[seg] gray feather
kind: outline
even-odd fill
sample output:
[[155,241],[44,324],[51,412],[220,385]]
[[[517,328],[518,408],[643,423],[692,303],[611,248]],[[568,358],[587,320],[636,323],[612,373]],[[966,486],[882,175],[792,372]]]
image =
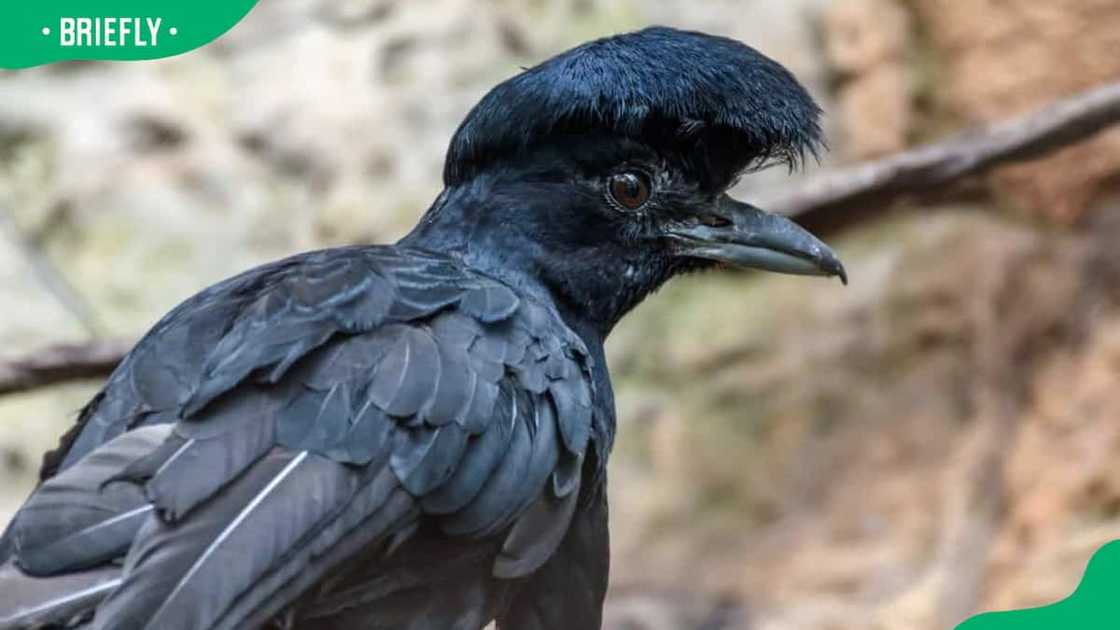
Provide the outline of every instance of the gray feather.
[[131,463],[156,449],[170,432],[171,426],[165,425],[131,431],[109,442],[39,488],[14,518],[12,529],[13,544],[17,561],[24,570],[35,575],[46,575],[89,567],[123,554],[146,515],[147,501],[140,487],[127,483],[106,483]]
[[151,520],[126,558],[124,582],[98,610],[94,628],[126,629],[143,627],[176,628],[208,628],[232,602],[283,557],[304,536],[311,532],[319,521],[343,505],[353,492],[357,477],[347,469],[324,458],[308,454],[275,451],[253,466],[245,475],[183,522],[170,525]]
[[106,567],[51,577],[35,577],[25,574],[9,564],[0,566],[0,630],[22,630],[53,625],[63,625],[77,617],[81,617],[120,584],[120,569],[116,567]]
[[506,538],[501,551],[493,566],[493,576],[503,579],[515,579],[529,575],[541,567],[552,555],[568,530],[579,496],[577,479],[575,488],[565,498],[557,499],[547,494],[538,498],[525,514],[521,515]]

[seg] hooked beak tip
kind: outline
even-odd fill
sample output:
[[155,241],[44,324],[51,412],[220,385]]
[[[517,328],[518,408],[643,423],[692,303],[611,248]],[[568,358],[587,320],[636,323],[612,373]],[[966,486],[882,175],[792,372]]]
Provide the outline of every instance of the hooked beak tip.
[[821,261],[821,268],[829,275],[834,276],[839,278],[843,285],[848,286],[848,277],[845,268],[839,258],[832,256],[828,256]]

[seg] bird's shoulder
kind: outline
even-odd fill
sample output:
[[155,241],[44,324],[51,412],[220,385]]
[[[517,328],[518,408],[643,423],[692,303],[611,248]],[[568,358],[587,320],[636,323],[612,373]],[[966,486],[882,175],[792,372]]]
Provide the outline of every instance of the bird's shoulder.
[[[582,427],[583,405],[590,395],[589,357],[582,340],[567,327],[551,304],[439,253],[397,246],[357,246],[309,252],[258,267],[203,290],[168,313],[141,339],[86,408],[59,448],[44,459],[43,477],[48,477],[118,434],[137,426],[197,418],[218,399],[234,397],[239,390],[266,388],[289,405],[319,405],[318,422],[305,418],[278,426],[278,439],[351,459],[362,455],[343,455],[331,441],[363,409],[339,406],[365,404],[407,427],[441,427],[454,418],[468,433],[490,417],[502,385],[536,395],[548,391],[562,407],[578,400]],[[570,442],[586,442],[585,431],[581,428]]]
[[[255,502],[270,500],[275,484],[292,483],[292,494],[277,492],[274,501],[307,500],[307,513],[344,505],[362,518],[386,509],[386,519],[423,518],[452,538],[502,540],[491,570],[496,577],[520,578],[541,567],[561,542],[579,502],[599,480],[598,442],[591,437],[597,407],[592,354],[548,301],[436,253],[397,247],[369,247],[315,252],[262,267],[205,290],[166,315],[133,350],[86,409],[54,459],[32,501],[48,504],[76,478],[91,479],[101,462],[110,462],[109,478],[123,487],[143,487],[125,506],[104,510],[115,524],[154,508],[163,523],[215,520],[236,528],[242,520],[217,499],[251,486]],[[43,542],[41,556],[70,568],[90,558]],[[108,533],[96,550],[120,552],[137,534],[122,527]],[[22,548],[29,548],[41,517],[22,516]],[[66,519],[72,500],[55,509],[20,511]],[[98,537],[105,531],[96,519],[72,535]],[[266,531],[280,531],[286,525],[261,516]],[[288,476],[304,460],[315,469]],[[128,446],[130,438],[145,444],[145,455]],[[340,516],[339,533],[355,525]],[[402,520],[401,540],[414,531]],[[170,528],[167,535],[194,530]]]

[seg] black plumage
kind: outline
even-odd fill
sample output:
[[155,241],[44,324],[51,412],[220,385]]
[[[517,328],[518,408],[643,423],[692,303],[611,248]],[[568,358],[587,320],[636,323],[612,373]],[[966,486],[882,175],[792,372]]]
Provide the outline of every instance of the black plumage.
[[418,226],[396,245],[346,247],[303,254],[254,269],[203,291],[170,312],[132,350],[43,465],[43,482],[14,519],[0,545],[0,627],[183,628],[479,628],[495,618],[502,629],[598,628],[607,579],[605,467],[615,432],[614,405],[602,349],[605,337],[625,313],[674,274],[725,263],[796,273],[844,275],[829,248],[793,224],[724,195],[738,173],[777,159],[793,164],[819,144],[818,108],[787,71],[757,52],[732,40],[660,27],[586,43],[500,84],[472,110],[451,141],[444,172],[445,188]]

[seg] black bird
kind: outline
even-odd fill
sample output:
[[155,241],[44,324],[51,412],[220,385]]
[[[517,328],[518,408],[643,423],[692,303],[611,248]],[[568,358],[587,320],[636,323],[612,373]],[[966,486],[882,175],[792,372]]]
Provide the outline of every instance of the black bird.
[[769,58],[734,40],[665,28],[650,28],[581,45],[499,84],[474,107],[451,140],[444,168],[444,189],[412,232],[394,245],[348,247],[305,253],[254,269],[202,291],[170,312],[131,351],[42,466],[42,482],[11,522],[0,548],[0,628],[72,626],[106,629],[302,628],[477,629],[496,619],[500,629],[598,629],[609,568],[605,468],[615,433],[615,411],[602,342],[621,317],[674,274],[727,264],[793,273],[845,276],[832,251],[793,222],[729,198],[725,192],[743,172],[780,161],[793,166],[819,146],[818,106],[788,72]]

